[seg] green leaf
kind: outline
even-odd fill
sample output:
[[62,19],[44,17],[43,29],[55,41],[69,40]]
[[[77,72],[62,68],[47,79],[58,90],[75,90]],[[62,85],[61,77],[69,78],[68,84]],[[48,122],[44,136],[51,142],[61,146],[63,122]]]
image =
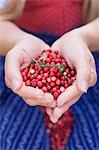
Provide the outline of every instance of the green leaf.
[[48,67],[48,65],[47,64],[39,63],[38,65],[41,67]]
[[45,61],[46,60],[48,55],[46,54],[48,53],[42,53],[44,54],[40,57],[39,61]]
[[59,72],[63,72],[65,69],[65,65],[60,65],[62,66],[58,66]]
[[55,64],[51,64],[51,66],[56,67],[58,66],[54,63]]

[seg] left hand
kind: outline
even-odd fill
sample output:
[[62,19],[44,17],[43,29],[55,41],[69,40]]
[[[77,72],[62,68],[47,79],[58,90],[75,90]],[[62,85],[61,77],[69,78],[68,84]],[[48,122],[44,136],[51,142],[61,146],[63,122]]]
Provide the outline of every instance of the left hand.
[[70,107],[71,106],[78,101],[78,100],[84,92],[86,93],[88,88],[95,85],[97,79],[95,63],[94,59],[88,47],[88,45],[86,41],[84,40],[79,31],[79,29],[76,29],[64,35],[53,44],[51,48],[53,50],[59,50],[59,51],[67,61],[70,66],[74,66],[76,68],[77,74],[75,83],[69,87],[61,94],[59,96],[57,100],[57,107],[53,108],[55,109],[50,108],[46,108],[47,113],[50,117],[50,120],[54,123],[56,123],[58,120]]

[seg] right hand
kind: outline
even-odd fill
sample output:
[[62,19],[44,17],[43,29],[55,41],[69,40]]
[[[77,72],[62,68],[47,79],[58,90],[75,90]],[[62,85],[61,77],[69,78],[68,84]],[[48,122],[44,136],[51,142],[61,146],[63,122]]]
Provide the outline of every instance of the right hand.
[[27,36],[19,41],[8,53],[5,60],[5,81],[8,87],[12,89],[15,93],[22,97],[25,102],[31,106],[40,105],[44,106],[53,107],[55,106],[55,102],[53,96],[49,93],[45,93],[40,89],[35,88],[27,86],[24,85],[21,74],[20,69],[21,66],[28,66],[31,62],[31,58],[21,49],[24,49],[30,54],[34,57],[35,57],[42,51],[46,49],[50,49],[50,47],[40,39],[31,35],[27,34],[29,36]]

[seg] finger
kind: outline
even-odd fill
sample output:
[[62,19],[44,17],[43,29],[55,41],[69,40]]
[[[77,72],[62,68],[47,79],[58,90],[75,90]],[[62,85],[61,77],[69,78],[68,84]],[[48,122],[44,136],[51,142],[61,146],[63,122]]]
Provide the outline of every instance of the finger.
[[32,86],[25,86],[24,82],[22,86],[19,90],[16,91],[16,92],[18,95],[27,99],[36,99],[34,98],[39,99],[44,98],[44,93],[41,89],[30,87]]
[[70,107],[71,106],[78,101],[78,100],[81,96],[81,94],[79,95],[68,102],[63,106],[61,107],[57,107],[54,109],[52,114],[51,115],[50,120],[54,123],[56,123],[59,119]]
[[50,116],[52,114],[53,110],[52,108],[47,107],[46,109],[46,113]]
[[75,60],[75,64],[77,72],[76,80],[77,82],[77,86],[79,89],[80,90],[84,92],[87,92],[87,90],[89,86],[90,76],[91,78],[90,73],[90,69],[91,71],[90,64],[90,58],[86,56],[86,52],[85,54],[83,54],[80,56]]
[[74,84],[67,88],[64,92],[60,94],[57,100],[57,106],[60,106],[58,107],[62,106],[69,101],[80,94],[84,92],[81,92],[77,87],[75,82]]
[[15,53],[11,54],[13,53],[9,52],[6,57],[5,64],[5,75],[7,80],[8,78],[8,82],[11,83],[9,85],[11,89],[12,87],[12,90],[16,91],[17,90],[22,86],[23,80],[22,82],[22,77],[20,71],[19,56],[17,53],[15,56]]
[[50,103],[43,99],[44,100],[40,99],[23,99],[25,102],[26,103],[31,106],[42,106],[49,107],[53,108],[53,103]]
[[48,92],[44,93],[44,98],[49,102],[50,102],[52,107],[54,108],[56,105],[56,101],[54,99],[53,95],[50,93],[46,93]]
[[93,56],[90,63],[91,69],[91,76],[90,83],[90,87],[95,85],[97,80],[97,76],[95,62]]

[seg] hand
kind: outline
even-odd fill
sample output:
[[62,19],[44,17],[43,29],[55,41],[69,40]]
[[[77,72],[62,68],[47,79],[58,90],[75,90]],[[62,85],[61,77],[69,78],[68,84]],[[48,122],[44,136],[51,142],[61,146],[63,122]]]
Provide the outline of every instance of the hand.
[[23,82],[22,77],[20,71],[20,67],[22,66],[26,67],[27,66],[31,63],[31,57],[21,49],[24,49],[29,52],[28,53],[34,57],[36,57],[42,50],[49,49],[49,46],[46,44],[40,39],[31,35],[27,35],[26,33],[27,36],[20,40],[8,53],[6,57],[5,64],[5,80],[8,87],[12,89],[15,93],[22,97],[26,103],[32,106],[36,105],[40,105],[44,106],[53,107],[55,106],[55,102],[52,101],[54,101],[53,96],[49,93],[44,94],[42,90],[36,88],[24,86],[26,85]]
[[57,100],[57,107],[53,108],[55,109],[47,108],[46,108],[48,115],[49,113],[50,119],[53,123],[56,123],[61,116],[63,114],[75,103],[76,103],[81,96],[84,92],[86,93],[88,88],[94,85],[95,85],[97,77],[96,73],[95,62],[93,57],[88,47],[87,43],[80,34],[77,29],[76,29],[64,35],[59,39],[52,45],[52,50],[60,50],[60,52],[67,61],[70,66],[74,66],[76,68],[77,74],[75,83],[71,86],[66,89],[62,94],[60,94]]

